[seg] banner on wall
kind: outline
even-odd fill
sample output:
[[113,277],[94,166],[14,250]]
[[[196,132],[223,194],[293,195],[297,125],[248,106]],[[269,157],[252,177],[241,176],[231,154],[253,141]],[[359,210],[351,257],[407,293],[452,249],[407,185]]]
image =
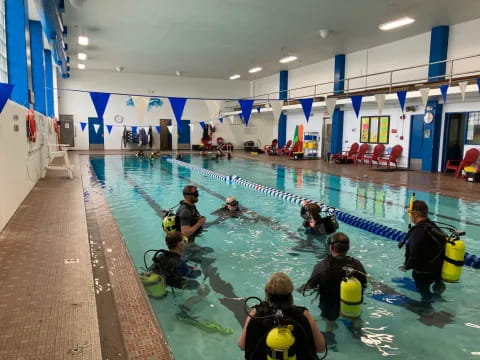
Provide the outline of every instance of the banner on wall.
[[145,114],[148,104],[147,98],[146,98],[142,96],[131,96],[132,100],[134,104],[134,106],[137,112],[138,120],[139,122],[143,122]]
[[370,119],[369,117],[362,117],[361,120],[361,131],[360,142],[363,143],[368,143],[369,139]]
[[160,134],[161,132],[161,126],[155,126],[155,128],[157,132],[157,134]]
[[108,134],[112,134],[111,133],[113,126],[114,125],[106,125],[107,130]]
[[84,131],[87,124],[86,122],[80,122],[81,131],[83,132]]
[[462,99],[463,103],[465,100],[466,90],[468,83],[468,81],[463,81],[458,83]]
[[247,126],[250,119],[254,102],[254,100],[248,99],[247,100],[243,99],[244,100],[238,100],[240,106],[242,111],[242,117],[245,124]]
[[402,112],[405,112],[405,108],[406,98],[407,91],[398,91],[397,93],[397,97],[399,101]]
[[2,112],[10,96],[13,89],[14,85],[5,83],[0,83],[0,113]]
[[389,142],[389,127],[390,117],[388,116],[382,116],[380,119],[379,141],[377,142],[381,143],[386,144]]
[[444,104],[446,103],[447,99],[447,94],[449,86],[450,85],[447,84],[440,86],[440,89],[442,96]]
[[369,142],[373,143],[377,143],[379,139],[379,118],[377,117],[370,117],[370,140]]
[[282,112],[283,104],[283,100],[273,100],[275,101],[270,101],[270,105],[272,110],[273,118],[274,116],[274,121],[277,122]]
[[355,112],[357,118],[358,120],[359,113],[361,108],[362,100],[362,95],[354,95],[356,96],[351,96],[351,100],[353,108]]
[[333,115],[336,105],[336,98],[330,98],[330,97],[326,99],[326,105],[327,111],[330,116],[334,116]]
[[311,115],[311,111],[313,103],[313,98],[302,98],[304,99],[300,99],[300,101],[306,120],[307,124],[308,123],[310,115]]
[[185,98],[173,97],[169,97],[169,100],[177,123],[177,127],[181,132],[182,126],[181,122],[184,109],[187,99]]
[[[375,97],[376,100],[379,113],[379,114],[383,114],[382,113],[384,107],[385,99],[386,95],[384,94],[376,94]],[[358,119],[358,116],[357,117]]]
[[103,117],[110,95],[109,93],[95,92],[89,92],[90,96],[91,99],[96,111],[97,115],[99,118],[103,118]]
[[422,88],[420,89],[419,89],[421,96],[423,105],[426,106],[427,103],[429,98],[430,89],[428,88]]

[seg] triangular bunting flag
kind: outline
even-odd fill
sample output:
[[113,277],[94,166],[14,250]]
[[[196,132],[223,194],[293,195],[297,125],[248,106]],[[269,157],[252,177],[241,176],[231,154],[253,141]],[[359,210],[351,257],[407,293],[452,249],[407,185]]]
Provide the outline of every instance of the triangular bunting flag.
[[206,124],[204,123],[206,122],[199,122],[199,123],[203,130],[204,129],[205,129]]
[[450,85],[447,84],[440,86],[440,89],[442,96],[444,104],[446,103],[447,97],[447,93],[449,86]]
[[232,114],[230,117],[230,121],[233,126],[234,123],[234,117]]
[[468,81],[463,81],[458,83],[462,99],[462,101],[465,101],[466,90],[467,84],[468,86]]
[[428,88],[422,88],[420,89],[419,89],[421,96],[423,105],[426,106],[427,102],[428,102],[430,89]]
[[100,125],[98,124],[93,124],[94,130],[95,128],[95,133],[97,133],[97,135],[100,128]]
[[110,95],[109,93],[95,92],[89,92],[90,96],[96,111],[97,115],[99,118],[103,118],[104,113],[109,99]]
[[13,89],[14,85],[5,83],[0,83],[0,114],[2,111],[6,104]]
[[133,135],[137,134],[137,126],[133,126],[131,127],[132,129],[132,134],[135,134]]
[[177,126],[180,130],[182,126],[181,122],[184,109],[187,99],[185,98],[169,97],[169,100],[174,114],[176,119],[177,125]]
[[398,90],[397,95],[400,105],[402,112],[404,112],[405,108],[406,97],[407,91],[399,91]]
[[155,126],[155,128],[157,132],[157,134],[160,134],[161,132],[161,126]]
[[260,113],[261,111],[261,107],[257,107],[257,112]]
[[133,99],[134,106],[137,112],[139,122],[143,122],[145,114],[148,104],[148,98],[147,98],[140,96],[132,96],[132,101]]
[[217,119],[220,112],[220,102],[216,100],[205,100],[205,103],[210,116],[210,119]]
[[385,99],[385,94],[376,94],[375,97],[376,100],[379,113],[381,116],[384,107]]
[[243,119],[244,122],[247,127],[249,122],[253,106],[254,102],[254,100],[238,100],[239,103],[242,111]]
[[110,134],[112,130],[113,126],[114,125],[106,125],[107,130],[108,134]]
[[222,118],[224,117],[219,117],[218,119],[221,124],[223,124],[224,119]]
[[80,124],[82,132],[84,131],[87,124],[86,122],[80,122]]
[[168,125],[167,127],[170,133],[171,134],[172,134],[173,126],[172,125]]
[[308,123],[311,112],[313,102],[313,98],[303,98],[305,99],[300,99],[300,102],[307,122]]
[[189,125],[190,130],[194,130],[195,124],[196,123],[191,123],[187,124]]
[[332,117],[336,106],[336,98],[327,98],[326,101],[326,105],[328,114]]
[[240,113],[238,115],[242,122],[243,122],[243,118],[244,120],[243,116],[243,115],[244,114]]
[[353,108],[355,112],[357,118],[358,120],[359,113],[361,108],[362,100],[362,95],[353,95],[355,96],[351,96],[351,100]]
[[283,104],[283,100],[275,100],[270,102],[270,106],[271,106],[274,119],[275,122],[278,121],[280,116],[282,112]]
[[480,78],[478,78],[477,81],[477,85],[479,93],[480,93]]

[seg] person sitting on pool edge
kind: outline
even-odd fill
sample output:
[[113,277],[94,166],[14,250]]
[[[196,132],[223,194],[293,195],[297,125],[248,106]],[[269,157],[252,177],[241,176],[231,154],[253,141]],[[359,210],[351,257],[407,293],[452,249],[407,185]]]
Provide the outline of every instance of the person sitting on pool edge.
[[307,234],[314,235],[320,235],[331,234],[335,232],[338,228],[338,223],[336,220],[335,215],[331,214],[324,217],[321,216],[321,210],[320,206],[316,203],[311,202],[307,201],[303,201],[302,203],[300,215],[304,219],[303,226]]

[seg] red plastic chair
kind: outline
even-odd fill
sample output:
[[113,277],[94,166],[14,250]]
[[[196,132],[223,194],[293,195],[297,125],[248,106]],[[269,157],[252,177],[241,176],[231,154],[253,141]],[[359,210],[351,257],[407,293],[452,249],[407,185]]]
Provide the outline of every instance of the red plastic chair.
[[278,140],[276,139],[274,139],[271,144],[272,145],[265,145],[264,147],[264,151],[267,152],[268,155],[277,155],[278,145]]
[[357,154],[359,149],[359,144],[357,143],[353,143],[350,148],[349,150],[342,151],[338,153],[334,156],[334,159],[339,160],[344,160],[346,161],[350,156],[350,158]]
[[347,159],[345,160],[351,160],[357,165],[359,160],[363,162],[365,154],[368,152],[369,148],[369,144],[365,143],[364,143],[362,144],[361,144],[357,153],[352,155],[352,156],[347,155]]
[[378,159],[381,158],[385,150],[385,146],[382,144],[377,144],[374,148],[374,149],[373,153],[367,153],[365,154],[363,159],[362,162],[368,160],[370,168],[372,166],[372,162],[375,161],[377,161],[377,166],[378,164]]
[[404,148],[400,145],[395,145],[392,149],[391,153],[390,153],[389,157],[379,157],[377,161],[377,165],[378,167],[381,163],[385,163],[387,164],[387,168],[390,168],[390,163],[396,164],[395,165],[396,169],[397,167],[397,160],[400,156]]
[[290,153],[292,144],[292,140],[288,140],[285,146],[284,146],[278,150],[278,155],[286,155]]
[[463,169],[466,167],[473,165],[476,161],[480,153],[478,149],[473,148],[471,149],[470,149],[466,152],[463,160],[447,160],[447,162],[444,173],[446,174],[447,170],[451,170],[455,171],[455,177],[458,177]]

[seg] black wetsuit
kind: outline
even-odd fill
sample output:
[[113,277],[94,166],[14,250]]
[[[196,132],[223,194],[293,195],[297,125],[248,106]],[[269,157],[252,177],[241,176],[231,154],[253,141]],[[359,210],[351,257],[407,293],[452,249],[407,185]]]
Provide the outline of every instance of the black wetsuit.
[[[429,287],[435,282],[433,289],[435,293],[439,293],[443,292],[445,286],[441,279],[441,272],[444,258],[445,244],[444,238],[446,237],[437,226],[436,224],[427,219],[426,221],[419,222],[409,231],[405,257],[405,270],[413,269],[412,275],[415,281],[415,285],[425,301],[429,301],[433,295]],[[433,232],[434,232],[440,236],[434,236]]]
[[[275,327],[273,315],[274,307],[265,303],[255,306],[257,313],[250,321],[247,327],[245,345],[245,359],[253,360],[262,359],[267,359],[268,348],[266,344],[266,338],[270,330]],[[316,359],[316,354],[312,331],[309,321],[304,315],[306,308],[293,305],[280,306],[284,317],[281,323],[285,325],[291,324],[295,327],[292,332],[296,342],[290,347],[290,351],[295,352],[297,360],[307,360]],[[272,316],[266,319],[260,319],[256,317]]]
[[[181,232],[181,226],[192,226],[196,224],[201,216],[195,205],[191,205],[182,200],[178,209],[177,209],[175,222],[176,221],[177,230]],[[193,234],[188,237],[190,242],[194,242],[195,237],[201,233],[203,228],[199,227]]]
[[[321,316],[328,320],[333,321],[338,318],[340,311],[340,284],[345,275],[343,267],[348,266],[365,274],[365,270],[361,262],[349,256],[335,256],[329,255],[328,257],[317,264],[314,268],[307,284],[307,288],[317,288],[320,296],[320,302]],[[362,283],[362,291],[367,286],[367,281],[364,275],[355,272],[353,275]]]
[[303,225],[307,234],[316,236],[320,236],[333,233],[338,229],[338,223],[336,220],[335,215],[329,215],[325,217],[321,217],[319,214],[315,219],[316,224],[314,228],[311,227],[309,223],[309,215],[306,206],[302,206],[300,215],[304,220]]
[[199,277],[202,271],[194,269],[185,262],[182,259],[180,255],[174,252],[165,250],[159,250],[154,254],[151,270],[164,276],[167,285],[181,289],[190,288],[196,288],[199,284],[194,278]]

